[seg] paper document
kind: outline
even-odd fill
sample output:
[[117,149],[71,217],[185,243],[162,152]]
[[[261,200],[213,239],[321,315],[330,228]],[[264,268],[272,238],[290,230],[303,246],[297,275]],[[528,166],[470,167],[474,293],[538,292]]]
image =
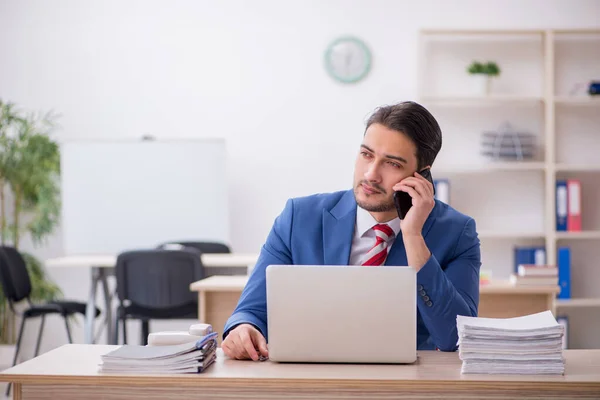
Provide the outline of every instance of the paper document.
[[484,318],[461,316],[457,316],[457,321],[459,356],[463,362],[461,372],[479,374],[564,374],[564,360],[562,354],[562,338],[564,334],[564,327],[558,323],[550,310],[540,313],[514,318]]
[[216,359],[217,333],[214,332],[202,337],[199,341],[174,345],[154,346],[125,345],[113,351],[102,356],[101,371],[107,373],[127,373],[136,374],[148,373],[153,374],[176,373],[198,373],[203,371],[211,365]]

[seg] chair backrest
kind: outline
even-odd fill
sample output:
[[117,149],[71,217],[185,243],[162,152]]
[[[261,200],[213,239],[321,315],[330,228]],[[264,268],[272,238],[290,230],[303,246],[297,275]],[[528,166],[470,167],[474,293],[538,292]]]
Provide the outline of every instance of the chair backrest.
[[25,261],[20,253],[14,247],[6,246],[0,246],[0,278],[4,294],[7,299],[12,302],[18,302],[29,297],[32,289],[29,275]]
[[205,277],[204,268],[201,261],[201,253],[193,249],[184,248],[180,250],[141,250],[124,252],[118,256],[116,266],[117,292],[120,302],[128,300],[133,305],[153,309],[168,309],[197,303],[197,295],[189,290],[189,284]]
[[171,241],[173,242],[168,242],[161,245],[158,247],[161,248],[167,246],[171,244],[175,244],[196,249],[203,253],[231,253],[231,250],[228,245],[218,242],[207,242],[185,241]]

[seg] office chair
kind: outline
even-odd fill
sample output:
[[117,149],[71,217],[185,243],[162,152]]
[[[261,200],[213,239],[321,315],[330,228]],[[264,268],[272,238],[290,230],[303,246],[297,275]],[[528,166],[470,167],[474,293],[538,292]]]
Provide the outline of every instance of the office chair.
[[[20,348],[26,321],[31,318],[41,317],[41,322],[38,334],[35,350],[34,357],[38,356],[45,322],[46,315],[53,314],[60,314],[64,320],[69,343],[73,343],[68,320],[70,316],[77,313],[85,315],[86,311],[86,304],[72,301],[51,301],[44,304],[32,304],[30,297],[32,288],[29,275],[25,261],[22,256],[14,247],[6,246],[0,248],[0,279],[4,295],[8,301],[10,309],[14,314],[22,317],[12,365],[16,365]],[[14,304],[27,299],[28,306],[21,314],[15,311]],[[6,392],[6,396],[8,396],[11,388],[10,383]],[[100,316],[100,310],[96,307],[96,317]]]
[[165,250],[161,249],[128,251],[120,254],[117,259],[116,269],[117,292],[119,303],[115,317],[113,344],[117,344],[119,336],[118,323],[122,323],[123,343],[127,345],[127,337],[126,324],[127,319],[138,319],[142,321],[141,343],[146,345],[149,332],[149,320],[154,319],[198,319],[198,308],[197,295],[188,289],[191,283],[204,278],[205,274],[199,251],[191,248],[184,248],[179,250]]
[[231,250],[228,245],[218,242],[210,242],[188,241],[170,241],[160,245],[159,248],[165,248],[166,246],[174,244],[192,248],[199,250],[202,253],[217,253],[222,254],[227,253],[231,253]]

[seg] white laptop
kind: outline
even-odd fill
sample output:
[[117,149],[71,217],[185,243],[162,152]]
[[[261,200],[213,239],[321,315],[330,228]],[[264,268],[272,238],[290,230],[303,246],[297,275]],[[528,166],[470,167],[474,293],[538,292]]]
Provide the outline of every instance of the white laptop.
[[390,267],[270,265],[266,270],[269,360],[280,362],[353,363],[411,363],[416,361],[416,271],[409,267]]

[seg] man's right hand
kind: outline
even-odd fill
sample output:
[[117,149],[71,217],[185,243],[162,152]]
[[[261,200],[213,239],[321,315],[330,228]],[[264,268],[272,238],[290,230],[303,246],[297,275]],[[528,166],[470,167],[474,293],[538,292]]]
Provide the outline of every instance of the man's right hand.
[[239,360],[250,359],[257,361],[259,360],[260,356],[268,357],[268,353],[266,340],[262,334],[253,326],[249,324],[241,324],[231,330],[221,345],[222,349],[228,357]]

